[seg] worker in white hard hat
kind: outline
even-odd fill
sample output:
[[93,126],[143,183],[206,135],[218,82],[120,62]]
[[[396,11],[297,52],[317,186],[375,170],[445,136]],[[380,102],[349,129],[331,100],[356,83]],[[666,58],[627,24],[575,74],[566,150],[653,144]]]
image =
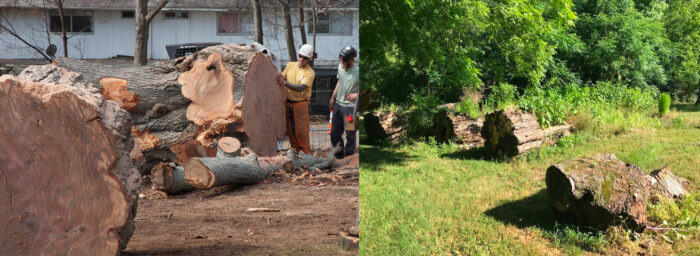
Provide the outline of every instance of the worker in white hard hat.
[[312,87],[315,76],[315,72],[308,64],[314,56],[314,47],[308,44],[303,44],[298,51],[299,61],[288,63],[283,72],[277,76],[278,83],[282,86],[286,86],[288,94],[286,106],[287,132],[291,147],[298,152],[311,153],[309,138],[309,103],[312,91]]

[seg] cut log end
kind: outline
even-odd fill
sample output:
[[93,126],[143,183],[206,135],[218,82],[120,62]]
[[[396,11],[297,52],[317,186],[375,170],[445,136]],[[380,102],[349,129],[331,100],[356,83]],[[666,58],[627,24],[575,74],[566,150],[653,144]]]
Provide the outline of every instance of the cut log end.
[[210,120],[219,119],[225,119],[233,115],[235,103],[233,95],[234,79],[232,73],[224,67],[221,55],[216,53],[210,55],[206,61],[199,60],[194,62],[192,69],[183,73],[178,77],[178,81],[181,85],[182,94],[193,102],[188,106],[186,117],[197,125],[201,125]]
[[132,111],[136,109],[140,100],[139,96],[135,93],[127,90],[128,82],[126,79],[114,77],[103,77],[98,80],[99,84],[103,87],[100,90],[101,95],[107,100],[111,100],[117,103],[119,106],[128,111]]
[[215,176],[213,172],[197,158],[194,158],[189,160],[185,166],[184,179],[186,183],[196,188],[201,189],[208,189],[213,187],[215,180]]
[[155,189],[164,191],[168,191],[173,185],[173,177],[172,168],[169,164],[165,163],[158,163],[151,171],[151,181]]
[[237,138],[231,137],[225,136],[227,137],[222,137],[218,142],[218,147],[222,152],[233,155],[240,155],[241,146],[241,142]]

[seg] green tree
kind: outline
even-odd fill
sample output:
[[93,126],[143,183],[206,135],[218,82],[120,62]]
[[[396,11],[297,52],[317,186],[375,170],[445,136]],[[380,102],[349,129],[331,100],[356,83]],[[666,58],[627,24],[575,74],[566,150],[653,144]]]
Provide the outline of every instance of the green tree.
[[676,50],[672,60],[669,62],[670,78],[673,90],[682,98],[686,99],[697,90],[696,106],[700,104],[700,0],[670,0],[668,9],[665,14],[665,26],[667,30],[668,36]]

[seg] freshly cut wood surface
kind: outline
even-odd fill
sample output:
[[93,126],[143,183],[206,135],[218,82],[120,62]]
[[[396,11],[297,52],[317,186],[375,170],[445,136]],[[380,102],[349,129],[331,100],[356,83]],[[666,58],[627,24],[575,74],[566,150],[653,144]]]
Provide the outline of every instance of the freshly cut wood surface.
[[86,82],[76,73],[48,65],[27,67],[18,78],[7,76],[0,77],[0,152],[0,199],[0,229],[0,255],[117,255],[126,245],[134,229],[133,219],[136,211],[136,202],[140,176],[129,158],[132,143],[129,134],[130,121],[128,113],[114,102],[102,100],[98,88]]
[[217,148],[218,152],[216,156],[229,157],[233,157],[240,156],[241,152],[241,145],[240,141],[236,138],[226,136],[228,137],[223,137],[218,140],[218,143]]
[[111,100],[115,102],[121,107],[128,111],[132,111],[136,109],[140,100],[139,96],[132,92],[127,89],[128,84],[128,80],[122,78],[112,77],[103,77],[98,80],[99,84],[103,87],[99,90],[105,100]]
[[152,169],[151,174],[151,180],[153,185],[155,189],[163,191],[169,194],[173,194],[191,191],[195,189],[184,181],[184,167],[180,166],[173,167],[166,163],[159,163]]
[[270,56],[263,55],[262,53],[256,53],[252,59],[245,80],[245,87],[242,108],[243,121],[245,133],[248,135],[250,143],[249,147],[255,152],[261,156],[274,156],[277,152],[277,141],[283,138],[286,132],[285,103],[287,96],[286,89],[278,84],[276,80],[277,69],[274,65]]
[[206,61],[198,60],[193,63],[191,69],[183,73],[178,77],[178,81],[182,86],[181,88],[183,96],[192,101],[187,109],[186,115],[188,119],[198,125],[202,125],[206,121],[223,118],[232,117],[235,103],[233,97],[233,93],[234,79],[232,73],[223,66],[221,54],[213,53]]
[[170,146],[169,149],[176,155],[177,159],[177,164],[182,165],[186,164],[191,158],[196,157],[213,157],[217,155],[217,150],[213,148],[206,147],[194,140],[190,140],[180,144],[175,144]]

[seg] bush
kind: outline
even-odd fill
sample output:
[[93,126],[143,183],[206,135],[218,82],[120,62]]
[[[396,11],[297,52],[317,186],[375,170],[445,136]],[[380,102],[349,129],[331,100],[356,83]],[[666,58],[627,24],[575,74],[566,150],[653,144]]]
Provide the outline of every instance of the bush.
[[488,97],[486,101],[486,105],[490,106],[496,109],[502,109],[508,106],[516,104],[515,103],[517,93],[517,89],[515,86],[508,83],[500,83],[498,86],[492,87],[492,90]]
[[481,116],[483,114],[482,113],[479,108],[478,104],[475,103],[471,101],[472,100],[468,98],[464,100],[455,105],[455,111],[461,113],[466,114],[470,117],[475,119]]
[[667,93],[661,93],[658,99],[658,109],[660,114],[662,115],[668,112],[671,102],[671,98],[669,94]]

